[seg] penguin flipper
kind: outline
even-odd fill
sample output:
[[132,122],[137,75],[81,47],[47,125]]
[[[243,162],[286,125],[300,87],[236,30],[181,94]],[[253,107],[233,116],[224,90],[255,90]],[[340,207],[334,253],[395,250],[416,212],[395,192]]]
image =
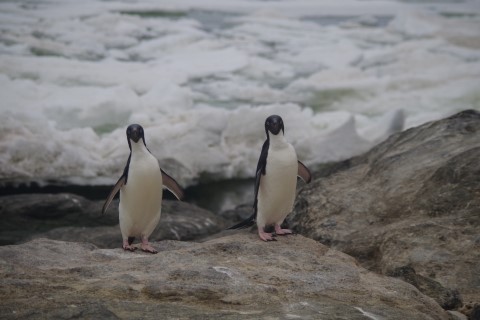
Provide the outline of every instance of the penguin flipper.
[[178,200],[182,200],[184,197],[184,192],[183,190],[175,180],[161,169],[163,184],[163,186],[173,194]]
[[311,172],[310,171],[302,162],[298,161],[298,171],[297,176],[298,176],[306,183],[310,183],[312,178]]
[[102,210],[102,214],[104,214],[106,211],[111,202],[115,196],[119,191],[126,183],[126,176],[124,175],[122,175],[112,189],[103,206]]

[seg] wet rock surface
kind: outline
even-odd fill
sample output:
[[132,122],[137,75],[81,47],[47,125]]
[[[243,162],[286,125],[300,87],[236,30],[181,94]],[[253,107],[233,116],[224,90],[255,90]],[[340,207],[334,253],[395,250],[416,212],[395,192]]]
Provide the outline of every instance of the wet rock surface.
[[0,247],[0,269],[2,276],[0,291],[0,318],[5,319],[23,318],[32,319],[56,318],[61,319],[94,317],[107,319],[130,318],[156,319],[161,318],[192,319],[268,319],[272,318],[331,319],[449,319],[449,315],[432,299],[422,294],[413,286],[395,278],[378,275],[359,266],[353,258],[300,235],[281,237],[276,242],[262,243],[255,234],[243,232],[201,243],[166,240],[152,244],[160,251],[155,255],[138,252],[126,252],[121,249],[100,249],[91,244],[39,239],[23,244]]
[[326,173],[319,172],[316,176],[323,176],[304,188],[298,196],[295,211],[289,218],[289,225],[296,231],[355,257],[366,268],[385,274],[394,274],[403,267],[412,268],[419,289],[434,298],[446,308],[458,307],[460,296],[465,301],[480,301],[480,113],[473,111],[465,111],[451,117],[410,129],[394,135],[365,154],[335,165],[328,166]]
[[[122,239],[118,223],[118,200],[114,200],[105,214],[100,214],[104,201],[91,201],[80,196],[71,194],[26,194],[0,197],[0,215],[2,222],[0,229],[0,244],[14,244],[41,237],[59,240],[79,242],[90,242],[102,248],[111,248],[120,247]],[[162,214],[160,222],[150,238],[154,240],[172,239],[179,240],[190,240],[199,239],[217,233],[226,227],[225,220],[202,208],[181,201],[163,200],[162,205]]]

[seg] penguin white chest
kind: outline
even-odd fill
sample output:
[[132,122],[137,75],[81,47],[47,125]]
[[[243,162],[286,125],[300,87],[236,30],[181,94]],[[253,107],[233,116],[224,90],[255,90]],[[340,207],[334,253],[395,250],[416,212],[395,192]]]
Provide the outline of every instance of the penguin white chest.
[[136,236],[148,236],[152,233],[159,221],[161,213],[162,193],[163,186],[161,173],[157,159],[145,149],[137,152],[132,152],[129,168],[127,182],[120,192],[119,218],[121,231],[124,238]]
[[295,197],[298,167],[296,152],[292,146],[286,142],[277,146],[274,144],[269,149],[267,159],[265,175],[261,177],[258,196],[257,224],[261,226],[277,223],[280,224],[291,211],[293,207]]

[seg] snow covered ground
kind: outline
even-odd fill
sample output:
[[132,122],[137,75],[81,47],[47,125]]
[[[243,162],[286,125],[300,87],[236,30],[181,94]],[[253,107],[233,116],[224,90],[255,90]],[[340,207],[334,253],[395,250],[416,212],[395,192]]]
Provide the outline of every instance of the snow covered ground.
[[258,0],[150,1],[46,0],[42,1],[2,1],[0,7],[0,181],[62,182],[88,185],[113,184],[123,169],[129,152],[125,134],[127,124],[138,123],[145,127],[147,144],[168,171],[186,186],[202,181],[252,177],[264,138],[263,122],[268,115],[279,114],[284,118],[287,139],[296,147],[299,158],[309,165],[342,159],[364,152],[393,132],[443,117],[467,108],[480,109],[480,1],[414,1],[306,0],[262,1]]

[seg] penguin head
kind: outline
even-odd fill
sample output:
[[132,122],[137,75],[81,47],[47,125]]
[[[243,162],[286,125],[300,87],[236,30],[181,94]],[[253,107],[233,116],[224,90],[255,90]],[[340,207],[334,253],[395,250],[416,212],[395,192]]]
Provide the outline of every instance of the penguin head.
[[265,130],[267,134],[267,137],[269,132],[275,135],[277,135],[281,129],[284,135],[284,126],[283,121],[281,117],[277,115],[271,115],[266,119],[265,124]]
[[133,143],[138,143],[138,142],[141,138],[146,146],[145,142],[144,133],[143,127],[137,124],[132,124],[130,125],[129,125],[126,131],[127,138],[130,149],[131,149],[131,141],[135,142]]

